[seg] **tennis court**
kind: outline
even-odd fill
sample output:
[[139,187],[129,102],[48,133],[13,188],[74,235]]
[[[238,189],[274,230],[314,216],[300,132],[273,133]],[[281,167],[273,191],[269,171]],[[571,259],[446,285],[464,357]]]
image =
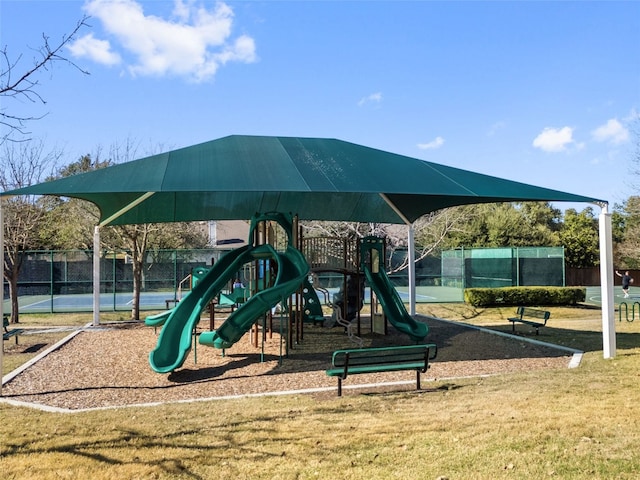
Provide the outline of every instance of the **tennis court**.
[[[19,307],[20,313],[55,313],[88,312],[93,311],[93,294],[67,294],[50,296],[44,295],[23,296],[19,298]],[[459,302],[463,300],[461,289],[452,287],[416,287],[416,303],[436,303]],[[104,293],[100,295],[100,311],[127,311],[132,308],[133,296],[129,291],[124,293]],[[140,310],[165,310],[168,302],[174,299],[175,295],[173,291],[166,292],[142,292],[140,298]],[[404,303],[409,303],[408,287],[398,287],[397,290]],[[365,303],[370,303],[371,293],[369,288],[365,288]],[[329,288],[330,300],[338,292],[338,288]],[[5,299],[4,312],[10,311],[9,301]],[[322,295],[318,295],[321,300]]]
[[[44,295],[24,296],[19,298],[19,305],[20,313],[29,313],[72,312],[93,311],[93,294],[70,294],[49,296]],[[100,295],[100,303],[101,311],[128,310],[132,309],[133,297],[132,293],[109,293]],[[166,308],[166,300],[174,299],[173,292],[145,292],[140,295],[140,310],[154,310]],[[9,302],[5,301],[5,312],[9,310]]]
[[[93,294],[68,294],[50,296],[44,295],[24,296],[19,298],[20,313],[56,313],[93,311]],[[417,286],[416,291],[416,303],[451,303],[463,301],[463,290],[455,287],[429,286]],[[100,311],[126,311],[132,309],[133,295],[129,292],[124,293],[105,293],[100,295]],[[167,301],[175,298],[174,292],[141,292],[140,305],[140,310],[163,310],[167,308]],[[614,303],[618,305],[626,302],[630,308],[636,302],[640,303],[640,287],[631,287],[628,298],[625,298],[620,288],[614,288]],[[601,306],[601,292],[598,286],[586,287],[586,303]],[[409,303],[408,287],[396,287],[397,292],[405,303]],[[370,303],[371,294],[369,288],[365,288],[365,303]],[[329,288],[330,298],[338,292],[338,288]],[[9,300],[5,300],[4,311],[9,313],[10,309]],[[321,300],[323,295],[318,295]]]

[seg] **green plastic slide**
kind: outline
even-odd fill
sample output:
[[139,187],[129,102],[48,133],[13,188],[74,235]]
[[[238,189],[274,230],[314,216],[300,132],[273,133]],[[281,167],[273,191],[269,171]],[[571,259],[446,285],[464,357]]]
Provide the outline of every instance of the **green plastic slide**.
[[227,284],[235,276],[242,265],[255,259],[249,246],[245,246],[230,252],[223,256],[178,304],[171,310],[162,314],[149,318],[148,325],[158,325],[164,323],[155,348],[149,355],[149,362],[152,369],[159,373],[168,373],[182,366],[192,345],[192,332],[203,310],[207,305]]
[[[292,219],[277,211],[263,214],[256,214],[252,219],[249,238],[254,238],[254,230],[260,222],[274,221],[280,224],[288,235],[289,246],[284,253],[278,253],[271,245],[247,246],[231,251],[224,256],[208,271],[204,268],[197,272],[200,278],[193,285],[192,290],[171,310],[148,318],[148,325],[163,325],[156,347],[149,355],[149,361],[153,370],[159,373],[170,372],[182,366],[192,346],[192,333],[203,311],[211,300],[221,293],[222,289],[231,281],[244,264],[258,260],[273,260],[277,262],[277,273],[274,286],[259,292],[252,296],[227,318],[218,330],[201,334],[200,343],[221,348],[228,348],[240,339],[257,319],[280,302],[289,298],[301,284],[309,271],[309,267],[302,253],[292,246]],[[228,300],[235,303],[238,299]]]
[[241,338],[251,327],[255,321],[279,303],[289,298],[300,286],[307,276],[309,269],[308,263],[301,252],[295,248],[289,246],[284,253],[279,253],[267,244],[256,248],[262,253],[270,253],[272,258],[277,261],[277,274],[274,286],[253,295],[226,319],[224,323],[216,330],[202,333],[199,337],[199,343],[222,349],[229,348]]
[[364,270],[367,281],[378,298],[386,316],[390,323],[398,330],[408,335],[413,340],[417,342],[423,341],[428,332],[428,326],[424,323],[418,322],[409,315],[399,295],[390,281],[384,269],[380,269],[375,274],[368,266],[364,266]]
[[153,326],[155,327],[163,325],[173,312],[173,308],[154,315],[150,315],[145,318],[145,324],[148,326]]

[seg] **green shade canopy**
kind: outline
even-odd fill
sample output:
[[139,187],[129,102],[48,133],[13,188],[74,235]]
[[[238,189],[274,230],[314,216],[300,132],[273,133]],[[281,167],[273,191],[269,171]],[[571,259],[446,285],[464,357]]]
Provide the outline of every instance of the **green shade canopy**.
[[510,201],[554,201],[607,203],[597,199],[529,185],[441,165],[334,139],[252,136],[233,135],[208,142],[65,178],[5,192],[0,195],[53,195],[79,198],[95,203],[101,211],[101,224],[127,224],[214,220],[248,219],[257,212],[290,212],[305,220],[367,221],[385,223],[407,223],[435,210],[456,205]]

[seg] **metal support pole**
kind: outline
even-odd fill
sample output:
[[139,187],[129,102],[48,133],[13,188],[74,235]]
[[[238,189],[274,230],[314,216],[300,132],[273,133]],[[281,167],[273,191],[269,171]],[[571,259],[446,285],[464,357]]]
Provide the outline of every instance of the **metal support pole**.
[[93,265],[93,325],[96,326],[100,324],[100,316],[99,318],[100,310],[100,235],[99,226],[94,226]]
[[603,355],[605,359],[614,358],[616,354],[615,317],[614,311],[613,278],[614,273],[613,266],[611,214],[608,211],[608,205],[603,203],[599,219],[600,264],[601,278],[602,318],[603,344]]
[[415,248],[414,229],[413,225],[408,225],[408,279],[409,283],[408,290],[410,311],[408,312],[412,316],[416,314],[416,291],[415,268]]

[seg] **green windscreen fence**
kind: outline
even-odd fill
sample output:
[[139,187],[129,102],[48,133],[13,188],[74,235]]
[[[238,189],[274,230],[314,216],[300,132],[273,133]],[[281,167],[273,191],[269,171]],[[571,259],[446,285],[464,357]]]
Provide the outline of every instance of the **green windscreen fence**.
[[443,283],[453,286],[460,285],[464,288],[509,287],[514,286],[565,286],[564,257],[564,247],[511,247],[509,248],[477,248],[451,250],[442,252],[442,268],[441,273]]

